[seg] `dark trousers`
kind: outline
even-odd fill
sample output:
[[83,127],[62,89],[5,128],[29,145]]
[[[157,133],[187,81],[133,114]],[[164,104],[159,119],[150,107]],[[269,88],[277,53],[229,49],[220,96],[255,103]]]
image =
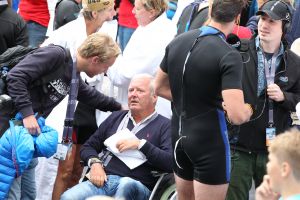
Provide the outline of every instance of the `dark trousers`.
[[263,181],[263,177],[266,173],[266,166],[268,159],[268,153],[250,153],[237,150],[231,150],[231,177],[227,194],[226,200],[249,200],[249,191],[252,185],[252,178],[257,188]]

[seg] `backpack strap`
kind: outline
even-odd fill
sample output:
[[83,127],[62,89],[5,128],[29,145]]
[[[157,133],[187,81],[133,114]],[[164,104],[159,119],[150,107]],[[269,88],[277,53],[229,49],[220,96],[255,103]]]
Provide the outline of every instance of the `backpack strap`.
[[240,40],[241,44],[240,48],[238,50],[240,54],[242,57],[243,63],[246,63],[250,61],[250,56],[248,52],[250,43],[250,40],[248,39],[242,39]]
[[241,45],[239,51],[242,52],[247,52],[249,49],[249,39],[241,39],[240,42],[241,40]]

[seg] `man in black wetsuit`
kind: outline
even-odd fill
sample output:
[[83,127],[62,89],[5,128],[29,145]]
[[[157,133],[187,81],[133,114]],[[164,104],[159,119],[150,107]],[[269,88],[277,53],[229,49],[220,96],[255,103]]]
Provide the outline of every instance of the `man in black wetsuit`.
[[195,199],[208,200],[212,199],[217,200],[225,198],[230,177],[230,151],[225,120],[225,116],[223,111],[222,102],[227,112],[227,116],[230,122],[236,124],[240,124],[248,121],[252,113],[252,109],[250,105],[244,103],[241,80],[242,76],[242,59],[238,52],[225,42],[226,35],[232,32],[235,20],[238,16],[244,6],[244,1],[240,0],[211,0],[210,11],[211,21],[208,26],[204,26],[200,30],[193,30],[182,34],[172,41],[166,49],[166,53],[156,77],[156,90],[157,94],[168,99],[173,101],[172,136],[174,151],[174,160],[173,169],[175,173],[178,195],[178,199]]

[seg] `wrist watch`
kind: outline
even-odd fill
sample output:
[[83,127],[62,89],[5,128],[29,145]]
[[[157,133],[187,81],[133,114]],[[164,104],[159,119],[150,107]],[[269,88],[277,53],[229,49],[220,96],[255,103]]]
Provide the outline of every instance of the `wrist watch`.
[[94,163],[100,163],[102,166],[103,168],[103,162],[98,158],[90,158],[89,160],[89,164],[88,164],[90,168]]

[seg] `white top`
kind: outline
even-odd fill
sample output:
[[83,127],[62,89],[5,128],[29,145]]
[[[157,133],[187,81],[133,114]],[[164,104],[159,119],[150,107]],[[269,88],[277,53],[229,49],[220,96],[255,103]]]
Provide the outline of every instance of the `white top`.
[[[77,19],[72,21],[68,23],[56,30],[50,33],[49,38],[40,46],[46,46],[50,44],[60,45],[61,46],[69,49],[73,60],[77,59],[76,58],[76,53],[78,48],[84,41],[87,37],[85,20],[81,13],[80,13]],[[92,86],[96,86],[97,89],[102,87],[98,85],[102,82],[103,76],[103,74],[90,78],[83,72],[81,72],[81,77],[85,80]],[[113,31],[109,30],[110,22],[105,22],[101,28],[100,28],[99,32],[104,32],[108,34],[113,38],[115,38],[115,34],[117,34]]]
[[[111,81],[113,85],[118,87],[118,93],[117,100],[123,104],[127,104],[128,91],[128,87],[130,82],[134,75],[142,73],[147,73],[155,76],[156,72],[165,53],[165,48],[174,37],[176,33],[176,27],[167,17],[166,13],[164,13],[145,27],[139,26],[132,35],[122,55],[119,56],[113,66],[108,69],[108,76]],[[170,118],[171,116],[170,102],[164,99],[159,98],[156,109],[158,113]]]

